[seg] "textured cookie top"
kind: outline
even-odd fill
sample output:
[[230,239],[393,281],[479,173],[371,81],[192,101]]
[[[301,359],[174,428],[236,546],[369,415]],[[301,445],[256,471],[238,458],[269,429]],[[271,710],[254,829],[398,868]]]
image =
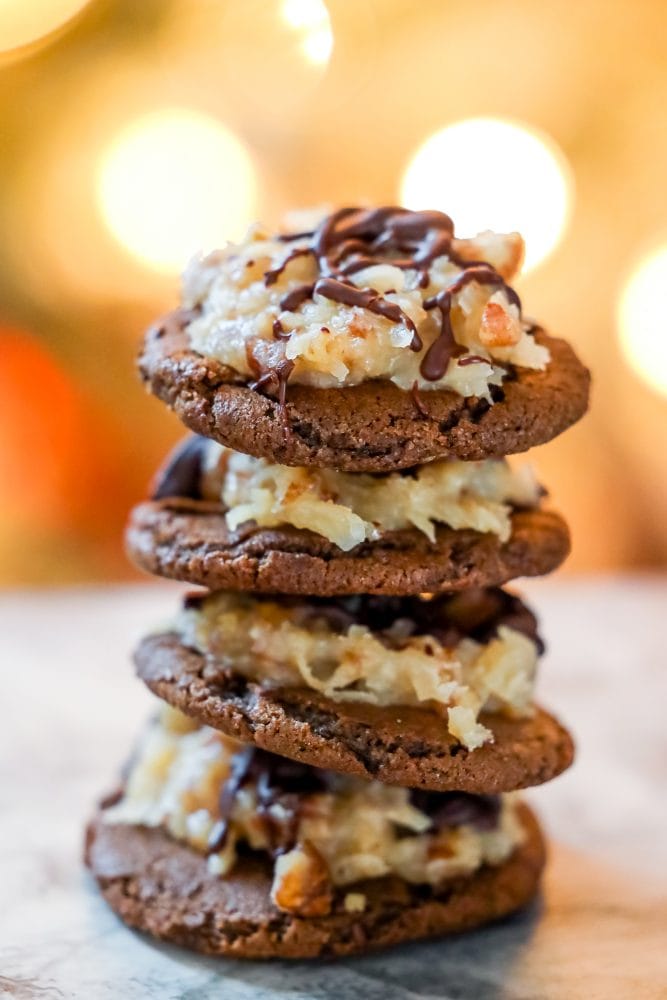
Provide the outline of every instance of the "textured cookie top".
[[184,277],[183,306],[190,311],[187,335],[192,349],[243,374],[248,381],[271,385],[283,394],[286,381],[321,388],[352,386],[371,379],[387,379],[404,389],[449,389],[465,397],[492,399],[492,387],[501,385],[508,365],[543,370],[550,360],[549,349],[532,338],[531,325],[522,320],[520,299],[508,283],[517,272],[523,257],[523,242],[519,234],[482,233],[472,239],[457,239],[451,218],[438,211],[413,212],[391,206],[372,209],[345,207],[325,217],[311,231],[273,235],[257,225],[244,240],[192,262]]

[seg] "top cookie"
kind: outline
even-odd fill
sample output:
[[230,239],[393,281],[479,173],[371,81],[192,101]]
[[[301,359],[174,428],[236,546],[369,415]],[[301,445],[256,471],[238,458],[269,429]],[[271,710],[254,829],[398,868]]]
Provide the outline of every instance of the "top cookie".
[[476,460],[521,451],[550,439],[584,414],[590,376],[569,347],[522,320],[519,298],[508,284],[520,264],[524,246],[518,234],[483,233],[471,240],[455,239],[451,219],[439,212],[414,212],[390,207],[373,210],[345,208],[323,219],[313,231],[271,237],[255,228],[245,241],[192,263],[185,275],[183,307],[149,331],[140,363],[142,375],[153,392],[169,404],[189,427],[235,449],[289,465],[313,465],[351,471],[381,471],[409,466],[449,455]]

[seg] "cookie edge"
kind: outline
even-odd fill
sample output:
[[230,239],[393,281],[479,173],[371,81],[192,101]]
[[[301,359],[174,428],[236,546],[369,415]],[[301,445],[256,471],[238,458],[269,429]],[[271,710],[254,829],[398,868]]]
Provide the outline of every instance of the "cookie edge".
[[[147,332],[138,362],[140,375],[148,390],[165,402],[192,431],[239,451],[266,458],[283,465],[331,467],[341,471],[382,472],[417,465],[448,456],[472,461],[522,452],[553,439],[581,418],[588,408],[590,374],[568,343],[537,329],[536,340],[550,349],[553,358],[545,370],[515,369],[503,385],[504,400],[491,406],[476,397],[462,397],[450,391],[430,390],[424,392],[429,412],[427,417],[418,410],[411,393],[386,380],[373,380],[345,388],[319,389],[296,384],[288,385],[285,408],[281,408],[276,400],[253,389],[233,370],[190,349],[186,333],[157,324]],[[342,411],[333,425],[321,416]]]
[[[551,715],[537,706],[532,719],[516,721],[484,714],[479,720],[492,728],[517,726],[520,732],[510,741],[499,739],[470,752],[443,729],[443,741],[436,747],[429,745],[417,724],[409,734],[404,718],[422,714],[431,722],[435,715],[426,709],[391,706],[380,710],[371,705],[371,711],[392,714],[391,724],[402,723],[406,728],[398,741],[395,735],[385,737],[378,720],[353,722],[350,732],[341,717],[346,710],[354,712],[355,704],[367,711],[363,703],[337,703],[307,688],[268,689],[239,675],[221,671],[217,681],[203,679],[207,661],[202,654],[182,644],[173,632],[146,636],[133,653],[137,674],[154,694],[193,719],[247,744],[315,766],[389,784],[440,791],[457,790],[480,794],[495,794],[538,785],[554,778],[570,766],[575,756],[571,734]],[[533,725],[534,731],[529,739],[524,727]]]
[[[530,807],[520,803],[520,817],[528,837],[507,861],[498,866],[485,866],[471,876],[451,882],[445,898],[425,897],[419,888],[400,881],[410,900],[404,906],[391,901],[382,906],[385,878],[372,890],[373,904],[364,913],[350,914],[340,910],[329,917],[306,919],[283,913],[270,904],[269,893],[271,879],[267,864],[265,880],[266,902],[274,914],[270,921],[261,922],[236,910],[236,928],[223,908],[216,910],[215,903],[219,879],[207,872],[205,858],[194,857],[202,877],[189,881],[190,899],[197,898],[200,889],[210,906],[206,913],[187,920],[188,911],[182,912],[184,896],[165,893],[153,903],[142,880],[148,876],[132,871],[105,877],[95,859],[104,825],[98,817],[87,827],[84,859],[105,901],[125,924],[157,938],[204,954],[249,959],[342,957],[376,951],[413,941],[456,934],[492,923],[526,906],[535,896],[546,860],[546,846],[540,826]],[[177,858],[196,853],[158,830],[127,826],[132,835],[157,840],[156,861],[166,848]]]
[[[437,525],[434,544],[414,528],[390,533],[376,541],[369,541],[348,552],[304,529],[265,529],[243,525],[244,533],[227,531],[222,508],[203,502],[172,499],[139,503],[131,513],[125,533],[126,552],[137,567],[150,574],[208,587],[212,590],[227,589],[257,592],[330,596],[361,593],[392,595],[452,592],[479,586],[497,586],[522,576],[543,576],[557,569],[570,553],[570,534],[565,520],[552,510],[519,511],[512,514],[512,536],[504,543],[495,535]],[[195,537],[188,539],[188,525],[193,527]]]

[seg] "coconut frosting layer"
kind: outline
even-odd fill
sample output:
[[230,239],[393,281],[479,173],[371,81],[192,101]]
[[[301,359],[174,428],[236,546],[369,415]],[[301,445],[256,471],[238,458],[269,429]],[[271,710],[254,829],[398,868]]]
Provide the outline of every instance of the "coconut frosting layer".
[[440,460],[410,471],[379,476],[326,469],[281,466],[262,459],[242,454],[209,441],[204,444],[201,492],[204,499],[221,500],[227,509],[226,520],[231,530],[250,520],[265,528],[288,524],[315,532],[347,551],[367,540],[376,540],[385,532],[416,528],[434,542],[437,525],[494,533],[504,542],[511,536],[511,514],[514,508],[536,508],[543,492],[529,466],[512,466],[505,460],[492,459],[476,462]]
[[534,619],[517,599],[501,591],[469,592],[451,597],[401,599],[360,597],[325,600],[257,597],[249,594],[225,591],[192,600],[171,626],[183,643],[213,659],[216,664],[269,686],[307,686],[338,702],[362,702],[378,705],[420,705],[443,715],[443,726],[470,751],[493,739],[492,732],[478,720],[481,712],[499,712],[513,717],[530,716],[539,651]]
[[498,234],[488,231],[469,239],[455,238],[452,220],[441,212],[414,212],[388,207],[372,210],[349,208],[330,214],[307,232],[272,234],[259,224],[252,228],[244,240],[192,261],[183,277],[182,305],[193,312],[186,332],[193,350],[227,365],[253,382],[276,388],[287,381],[323,388],[349,386],[371,379],[387,379],[404,389],[449,389],[465,397],[475,396],[493,402],[492,387],[499,386],[511,366],[544,370],[550,359],[549,350],[535,341],[531,325],[522,319],[519,298],[508,283],[518,271],[523,257],[523,242],[518,233]]
[[[471,874],[484,864],[496,865],[506,860],[525,837],[517,816],[515,796],[482,797],[445,793],[421,793],[320,771],[244,747],[208,727],[198,727],[175,710],[165,707],[146,731],[133,758],[121,799],[103,812],[104,821],[164,828],[170,835],[207,855],[209,870],[223,878],[233,871],[241,852],[250,849],[268,854],[274,861],[272,899],[281,910],[308,916],[323,915],[330,911],[334,890],[393,873],[409,882],[437,886],[452,878]],[[363,910],[366,898],[359,890],[346,893],[345,904],[350,911]]]

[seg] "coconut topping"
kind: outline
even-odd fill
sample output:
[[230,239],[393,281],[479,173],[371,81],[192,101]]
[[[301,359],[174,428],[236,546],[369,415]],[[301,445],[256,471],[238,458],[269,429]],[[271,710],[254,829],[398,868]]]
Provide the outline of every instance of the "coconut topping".
[[305,685],[337,701],[355,701],[378,705],[421,705],[443,714],[443,726],[470,751],[493,739],[491,730],[478,720],[481,712],[499,712],[513,717],[530,716],[540,646],[534,617],[517,598],[501,590],[469,590],[453,596],[394,598],[363,595],[347,598],[316,598],[260,597],[231,591],[193,597],[172,626],[185,644],[200,651],[222,670],[230,670],[269,686]]
[[337,889],[343,889],[343,907],[349,912],[360,912],[366,907],[362,881],[393,874],[410,882],[438,887],[453,878],[471,874],[484,864],[497,865],[506,860],[526,836],[517,817],[515,796],[477,796],[460,793],[426,793],[364,781],[315,769],[238,743],[207,727],[199,727],[175,710],[164,706],[158,719],[148,728],[131,763],[120,799],[103,810],[104,822],[138,824],[165,829],[171,836],[207,856],[209,871],[222,877],[230,876],[244,851],[260,852],[273,860],[272,900],[280,910],[305,916],[324,916],[332,910]]
[[445,459],[415,469],[383,475],[348,473],[327,469],[288,467],[233,451],[201,437],[187,440],[165,466],[155,487],[154,497],[183,496],[220,502],[226,507],[226,522],[231,531],[250,522],[262,527],[292,526],[313,531],[347,551],[362,543],[379,539],[384,533],[416,527],[434,542],[437,524],[495,534],[504,543],[511,536],[511,513],[518,508],[535,508],[540,502],[542,491],[529,466],[513,466],[503,459],[469,462]]
[[253,227],[243,241],[194,260],[183,275],[183,308],[188,311],[187,335],[193,349],[230,367],[258,389],[276,394],[284,402],[287,381],[324,388],[354,385],[369,379],[387,379],[404,389],[447,389],[493,402],[492,388],[501,384],[511,366],[544,369],[549,361],[549,350],[534,339],[532,325],[522,320],[520,299],[508,283],[518,270],[523,256],[523,242],[519,234],[481,233],[471,239],[455,238],[452,220],[441,211],[414,212],[391,206],[377,209],[345,208],[326,216],[312,230],[272,235],[259,226]]

